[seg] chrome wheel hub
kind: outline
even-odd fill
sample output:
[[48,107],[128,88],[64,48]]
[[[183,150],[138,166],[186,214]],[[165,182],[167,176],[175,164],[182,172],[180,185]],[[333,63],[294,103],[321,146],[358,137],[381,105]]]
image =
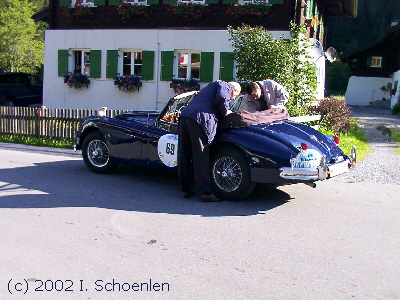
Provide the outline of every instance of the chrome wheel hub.
[[105,142],[101,140],[93,140],[89,142],[87,150],[87,155],[89,160],[92,165],[99,168],[103,167],[108,164],[109,158],[109,153],[108,148]]
[[239,188],[242,181],[242,176],[243,176],[241,168],[238,162],[232,157],[227,156],[225,157],[221,157],[216,160],[213,166],[213,170],[212,172],[214,181],[218,187],[220,189],[225,192],[232,192]]

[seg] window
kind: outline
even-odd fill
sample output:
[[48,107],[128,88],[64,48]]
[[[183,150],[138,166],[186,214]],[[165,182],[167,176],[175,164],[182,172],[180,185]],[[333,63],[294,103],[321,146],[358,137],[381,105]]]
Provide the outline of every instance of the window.
[[122,74],[125,75],[132,75],[141,76],[142,74],[142,64],[143,60],[141,51],[137,51],[121,50],[122,56]]
[[265,4],[263,3],[268,4],[269,2],[269,0],[239,0],[239,5],[254,4]]
[[132,5],[147,5],[147,0],[126,0],[125,3],[130,3]]
[[370,67],[374,67],[378,68],[382,67],[382,57],[377,57],[373,56],[371,62]]
[[74,64],[74,69],[73,73],[76,74],[83,74],[90,75],[90,51],[88,50],[73,50],[72,52]]
[[200,63],[201,51],[177,51],[175,56],[176,62],[175,68],[174,77],[180,79],[200,79]]
[[205,0],[177,0],[177,3],[180,4],[180,3],[187,4],[198,4],[203,5],[205,4]]
[[71,3],[73,7],[76,3],[82,3],[80,4],[84,6],[88,6],[90,7],[94,6],[94,0],[72,0],[72,3]]

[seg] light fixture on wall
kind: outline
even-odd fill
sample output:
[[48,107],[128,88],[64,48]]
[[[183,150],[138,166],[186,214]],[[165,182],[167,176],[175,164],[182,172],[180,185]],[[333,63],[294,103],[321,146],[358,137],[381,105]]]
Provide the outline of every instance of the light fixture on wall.
[[337,58],[338,54],[336,49],[332,47],[329,47],[326,52],[322,52],[324,53],[318,57],[314,62],[315,64],[321,57],[325,57],[329,62],[334,62]]

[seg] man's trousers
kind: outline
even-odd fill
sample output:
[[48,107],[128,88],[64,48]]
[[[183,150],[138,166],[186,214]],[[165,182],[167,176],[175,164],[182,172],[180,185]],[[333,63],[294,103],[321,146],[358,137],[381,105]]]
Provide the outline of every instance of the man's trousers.
[[197,191],[206,194],[212,193],[212,190],[210,178],[210,160],[209,155],[210,151],[210,147],[207,136],[199,124],[191,118],[187,117],[182,117],[179,122],[178,153],[178,170],[181,182],[181,192],[189,192],[191,189],[191,180],[192,176],[191,172],[193,169],[195,186]]

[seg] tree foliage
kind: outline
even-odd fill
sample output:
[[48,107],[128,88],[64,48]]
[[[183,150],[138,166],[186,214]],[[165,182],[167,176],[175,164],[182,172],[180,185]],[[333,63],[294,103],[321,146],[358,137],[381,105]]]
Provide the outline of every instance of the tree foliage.
[[1,0],[0,5],[0,70],[14,72],[21,72],[36,73],[43,63],[44,45],[44,35],[45,23],[37,23],[31,18],[34,13],[43,8],[47,1],[45,0],[32,1],[24,0]]
[[235,58],[238,64],[238,79],[241,81],[258,81],[268,79],[272,79],[283,85],[288,91],[290,95],[290,99],[286,106],[290,115],[298,115],[306,113],[309,101],[315,98],[317,83],[315,64],[309,61],[307,49],[310,45],[310,41],[305,36],[305,27],[291,24],[290,29],[290,37],[281,37],[277,40],[261,26],[253,27],[244,24],[236,29],[229,26],[228,29],[231,43],[234,49]]

